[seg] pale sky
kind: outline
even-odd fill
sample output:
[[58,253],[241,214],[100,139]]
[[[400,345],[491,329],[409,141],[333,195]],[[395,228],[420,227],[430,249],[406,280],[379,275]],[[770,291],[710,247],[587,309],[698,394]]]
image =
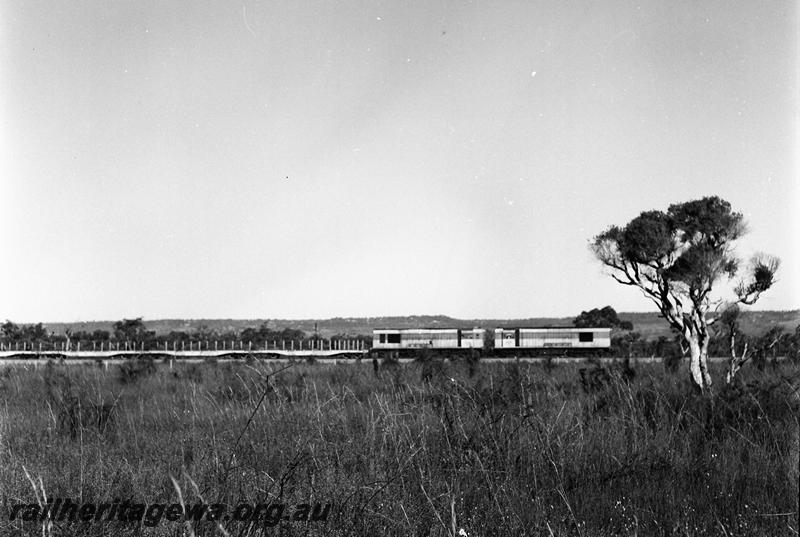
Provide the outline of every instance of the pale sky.
[[752,232],[738,244],[741,256],[765,250],[783,259],[779,283],[760,300],[758,309],[800,308],[800,205],[796,154],[798,115],[798,19],[796,2],[712,1],[322,1],[0,0],[0,318],[22,322],[144,318],[313,318],[441,313],[461,318],[560,316],[610,304],[619,311],[654,310],[645,297],[605,276],[587,248],[588,240],[611,224],[624,224],[643,211],[716,193],[747,217]]

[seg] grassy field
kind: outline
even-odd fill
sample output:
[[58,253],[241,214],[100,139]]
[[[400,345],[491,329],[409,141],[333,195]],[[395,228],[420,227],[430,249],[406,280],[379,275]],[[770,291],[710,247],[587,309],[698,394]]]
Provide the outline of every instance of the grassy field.
[[186,502],[333,503],[327,521],[265,523],[217,522],[182,523],[163,521],[153,528],[131,523],[58,523],[46,528],[45,535],[540,535],[544,536],[679,535],[798,535],[798,428],[800,367],[785,362],[764,371],[745,369],[739,386],[703,398],[688,385],[686,371],[668,372],[660,365],[639,365],[632,373],[621,367],[445,363],[432,361],[401,366],[386,363],[376,372],[370,363],[346,365],[298,364],[276,373],[281,366],[256,363],[183,365],[83,366],[0,369],[0,491],[0,535],[42,535],[42,523],[8,520],[14,504],[36,502],[37,494],[100,503],[122,498],[149,503]]

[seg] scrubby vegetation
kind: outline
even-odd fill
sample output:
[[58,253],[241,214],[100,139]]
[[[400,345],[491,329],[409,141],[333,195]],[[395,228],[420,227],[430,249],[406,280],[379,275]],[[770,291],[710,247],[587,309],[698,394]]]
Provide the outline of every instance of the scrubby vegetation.
[[[41,527],[9,521],[8,508],[19,502],[35,502],[36,493],[100,502],[125,497],[146,502],[177,502],[176,482],[186,501],[236,502],[334,503],[326,523],[280,524],[265,533],[279,535],[581,535],[796,535],[798,503],[798,426],[800,367],[787,360],[760,370],[746,366],[736,384],[711,395],[702,395],[690,386],[685,370],[671,373],[662,365],[621,366],[488,364],[485,360],[447,364],[430,355],[422,363],[333,365],[300,363],[276,373],[283,365],[258,363],[150,364],[104,367],[50,365],[38,368],[0,369],[0,444],[2,497],[0,535],[43,533]],[[220,531],[211,521],[186,526],[168,522],[152,528],[116,523],[53,525],[53,535],[214,535]],[[230,535],[262,535],[256,526],[223,524]]]

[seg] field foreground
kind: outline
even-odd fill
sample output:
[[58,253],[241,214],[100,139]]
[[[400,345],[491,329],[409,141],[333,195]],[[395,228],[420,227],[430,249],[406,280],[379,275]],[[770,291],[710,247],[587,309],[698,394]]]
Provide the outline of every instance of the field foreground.
[[[43,535],[54,535],[490,535],[597,536],[624,535],[797,535],[800,388],[800,367],[786,361],[763,371],[744,369],[740,383],[708,397],[694,392],[683,370],[672,373],[659,364],[640,364],[632,371],[619,366],[446,363],[432,361],[403,365],[385,364],[376,372],[370,364],[294,365],[248,363],[157,365],[147,362],[106,368],[87,366],[8,367],[0,371],[0,495],[0,535]],[[44,502],[44,495],[100,505],[117,499],[146,504],[165,503],[332,505],[320,520],[199,521],[159,523],[23,521],[14,505]]]

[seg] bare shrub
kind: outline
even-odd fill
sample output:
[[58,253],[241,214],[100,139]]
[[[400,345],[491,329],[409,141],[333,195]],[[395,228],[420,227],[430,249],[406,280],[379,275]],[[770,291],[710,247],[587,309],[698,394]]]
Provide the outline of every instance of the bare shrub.
[[93,397],[89,392],[87,388],[75,382],[66,372],[57,370],[54,366],[48,364],[43,377],[47,391],[46,396],[48,401],[55,410],[56,431],[60,434],[74,438],[78,437],[82,429],[97,431],[102,434],[114,426],[115,420],[115,405],[111,402]]
[[156,366],[154,360],[148,356],[141,356],[125,362],[118,367],[118,379],[121,384],[133,384],[145,377],[155,374],[156,370]]

